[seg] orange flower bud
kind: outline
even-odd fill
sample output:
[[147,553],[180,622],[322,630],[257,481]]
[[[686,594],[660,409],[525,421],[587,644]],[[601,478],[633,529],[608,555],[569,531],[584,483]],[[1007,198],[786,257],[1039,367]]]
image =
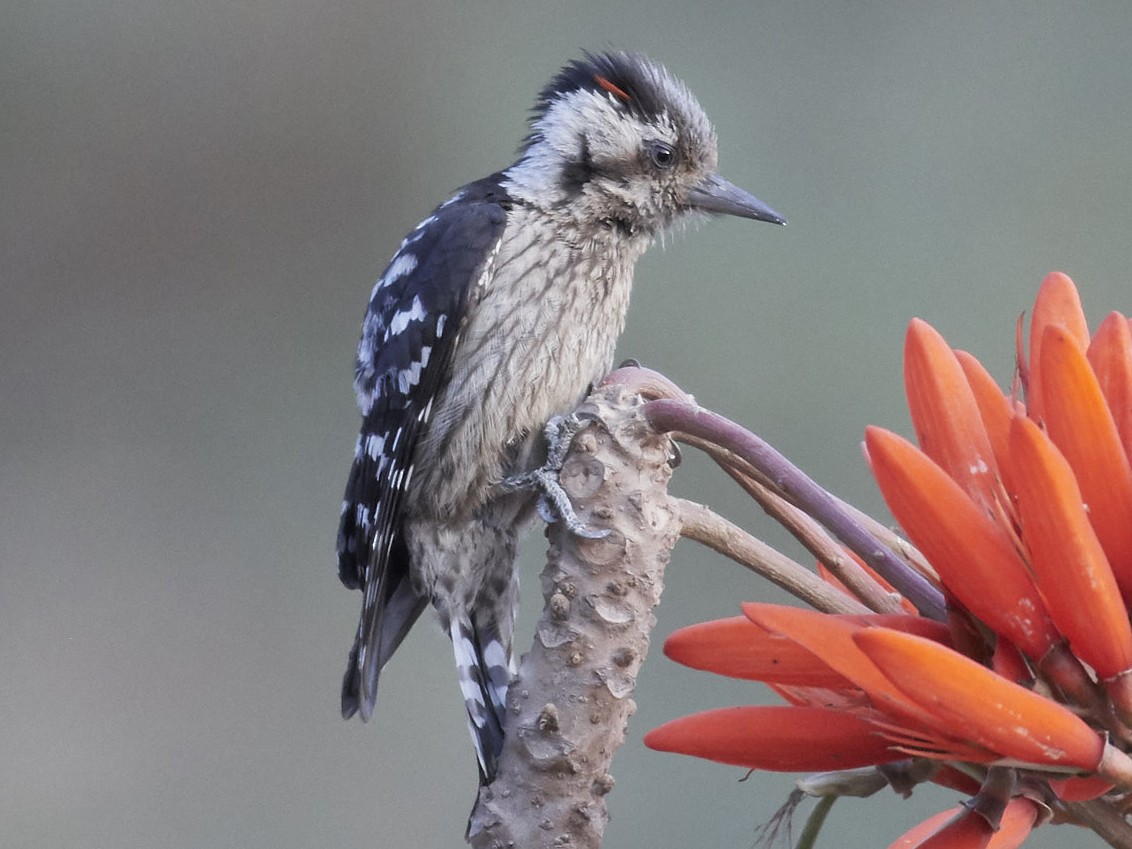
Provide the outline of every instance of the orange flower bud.
[[[1013,474],[1018,490],[1018,507],[1022,525],[1022,536],[1028,550],[1035,577],[1055,625],[1068,638],[1073,652],[1096,670],[1102,678],[1112,678],[1132,667],[1132,630],[1114,575],[1085,509],[1072,468],[1050,440],[1030,418],[1015,417],[1010,434]],[[1046,398],[1051,414],[1056,404],[1052,394]],[[1047,332],[1046,356],[1055,342]],[[1130,510],[1124,524],[1132,526]]]
[[872,628],[859,631],[853,638],[862,651],[898,689],[935,718],[935,729],[999,753],[1003,758],[1052,767],[1090,772],[1099,767],[1106,744],[1096,732],[1064,706],[998,676],[993,671],[933,641],[887,629]]
[[742,706],[707,711],[676,719],[646,733],[643,743],[651,749],[689,755],[752,769],[792,772],[806,772],[845,769],[895,761],[907,757],[881,736],[869,722],[851,713],[814,707],[774,706]]
[[1006,532],[987,516],[940,467],[904,439],[881,428],[869,427],[866,431],[866,443],[876,479],[890,510],[913,542],[936,569],[945,587],[971,612],[998,633],[1010,639],[1032,659],[1041,659],[1060,638],[1045,610],[1045,606]]
[[914,318],[907,330],[904,351],[904,377],[909,409],[921,450],[946,472],[990,516],[996,515],[997,489],[997,463],[973,391],[955,354],[940,334],[924,321]]

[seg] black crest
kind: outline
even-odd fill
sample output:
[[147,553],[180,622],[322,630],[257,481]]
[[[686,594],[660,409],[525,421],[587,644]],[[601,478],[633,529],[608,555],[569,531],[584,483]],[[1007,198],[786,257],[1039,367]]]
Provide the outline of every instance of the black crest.
[[[605,92],[630,112],[647,121],[654,120],[667,110],[664,81],[667,77],[666,71],[640,54],[621,52],[594,55],[586,51],[583,59],[575,60],[563,68],[539,94],[534,110],[533,122],[537,122],[558,98],[576,91]],[[538,134],[536,130],[528,140],[528,145]]]

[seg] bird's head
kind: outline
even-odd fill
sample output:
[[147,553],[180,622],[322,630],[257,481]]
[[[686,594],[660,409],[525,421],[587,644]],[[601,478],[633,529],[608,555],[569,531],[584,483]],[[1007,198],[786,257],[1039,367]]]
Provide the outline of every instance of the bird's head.
[[690,212],[726,214],[782,224],[785,219],[761,201],[717,175],[717,147],[714,129],[692,93],[663,67],[636,53],[591,54],[566,66],[540,94],[527,138],[518,162],[507,171],[510,192],[527,202],[582,223],[597,222],[635,234],[652,236]]

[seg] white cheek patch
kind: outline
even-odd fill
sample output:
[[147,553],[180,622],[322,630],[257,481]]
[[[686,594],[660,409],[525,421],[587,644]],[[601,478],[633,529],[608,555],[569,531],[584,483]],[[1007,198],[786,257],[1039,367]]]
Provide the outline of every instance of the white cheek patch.
[[643,142],[640,123],[615,105],[607,93],[584,90],[576,90],[555,99],[547,108],[545,114],[532,126],[538,140],[528,148],[520,162],[508,169],[509,191],[513,188],[522,196],[536,198],[544,203],[562,199],[561,179],[563,168],[569,163],[576,163],[584,154],[596,161],[617,161],[637,154]]
[[619,160],[638,151],[643,143],[642,124],[635,118],[615,106],[608,95],[586,90],[578,90],[561,97],[552,104],[538,126],[548,144],[560,156],[571,158],[579,154],[579,138],[584,138],[591,156],[598,160],[608,159]]

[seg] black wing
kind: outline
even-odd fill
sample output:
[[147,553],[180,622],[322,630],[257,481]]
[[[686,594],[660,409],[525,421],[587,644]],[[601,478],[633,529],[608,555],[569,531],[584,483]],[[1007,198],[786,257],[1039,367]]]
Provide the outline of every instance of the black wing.
[[416,444],[431,415],[433,400],[445,381],[472,291],[500,241],[509,203],[498,174],[466,187],[426,218],[404,241],[372,291],[356,361],[355,386],[363,421],[344,497],[338,540],[339,575],[345,586],[364,590],[363,608],[342,691],[342,714],[348,718],[358,711],[366,721],[372,714],[380,671],[428,602],[412,589],[407,552],[400,528],[404,497],[411,479]]

